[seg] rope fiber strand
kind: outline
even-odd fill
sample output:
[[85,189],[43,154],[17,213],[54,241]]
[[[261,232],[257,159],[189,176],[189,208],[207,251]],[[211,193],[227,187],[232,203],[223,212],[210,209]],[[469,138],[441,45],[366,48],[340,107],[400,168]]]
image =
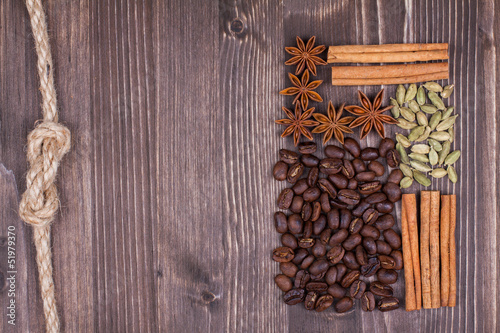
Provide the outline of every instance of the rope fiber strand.
[[71,136],[70,131],[64,126],[58,123],[57,101],[53,75],[53,66],[44,11],[40,0],[26,0],[26,5],[29,15],[38,58],[37,67],[40,80],[40,90],[42,97],[42,103],[43,119],[28,136],[27,147],[27,157],[30,167],[26,177],[26,184],[27,188],[22,197],[19,208],[20,217],[34,228],[33,237],[36,249],[36,261],[38,266],[40,290],[42,298],[47,332],[60,332],[60,324],[56,306],[54,286],[52,274],[52,258],[50,241],[51,235],[50,225],[59,207],[59,201],[56,187],[54,183],[60,161],[70,148]]

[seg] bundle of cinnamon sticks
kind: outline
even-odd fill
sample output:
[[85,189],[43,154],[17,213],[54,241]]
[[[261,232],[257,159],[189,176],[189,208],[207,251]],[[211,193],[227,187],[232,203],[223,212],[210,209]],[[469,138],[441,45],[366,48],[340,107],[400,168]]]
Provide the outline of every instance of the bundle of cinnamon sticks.
[[422,308],[438,308],[442,306],[456,306],[456,257],[455,238],[456,216],[456,195],[440,195],[440,191],[421,191],[420,220],[420,244],[418,235],[417,220],[417,202],[415,194],[404,194],[402,200],[402,235],[406,299],[406,310],[411,311]]

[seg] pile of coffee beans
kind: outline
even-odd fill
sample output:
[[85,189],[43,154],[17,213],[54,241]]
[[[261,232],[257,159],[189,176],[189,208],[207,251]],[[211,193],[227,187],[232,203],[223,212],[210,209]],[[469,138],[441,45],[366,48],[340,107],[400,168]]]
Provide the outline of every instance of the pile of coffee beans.
[[[341,314],[352,308],[356,299],[360,300],[363,311],[373,311],[377,305],[382,312],[398,308],[400,302],[393,295],[392,285],[399,279],[397,271],[402,269],[401,237],[392,228],[396,222],[391,213],[402,195],[399,183],[404,176],[398,168],[401,155],[394,149],[395,144],[393,140],[386,138],[382,140],[378,148],[361,148],[356,140],[347,137],[342,148],[332,145],[326,146],[324,152],[325,158],[321,159],[315,155],[318,146],[311,142],[298,144],[298,152],[280,149],[280,159],[273,168],[273,177],[279,181],[288,181],[292,186],[281,191],[277,200],[279,209],[291,211],[287,216],[282,210],[274,214],[275,227],[281,238],[282,246],[275,249],[271,257],[280,264],[281,273],[275,277],[275,283],[284,293],[284,303],[292,305],[304,302],[305,309],[323,311],[335,303],[335,310]],[[386,172],[385,164],[393,168],[385,183],[378,179]]]

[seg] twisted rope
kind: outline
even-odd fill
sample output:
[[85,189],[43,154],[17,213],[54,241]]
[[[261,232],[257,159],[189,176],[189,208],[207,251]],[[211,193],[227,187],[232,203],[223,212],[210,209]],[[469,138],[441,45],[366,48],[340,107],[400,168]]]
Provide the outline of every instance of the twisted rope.
[[39,281],[43,304],[47,332],[59,332],[60,326],[54,293],[54,286],[52,274],[52,265],[50,241],[50,225],[59,207],[57,189],[54,183],[60,161],[70,148],[70,131],[64,126],[58,123],[57,101],[53,76],[53,68],[44,10],[40,0],[26,0],[26,6],[29,13],[38,59],[37,66],[40,79],[40,88],[42,99],[43,121],[28,135],[27,156],[30,167],[26,177],[27,188],[22,197],[19,208],[19,214],[24,221],[34,227],[33,237],[36,248],[36,258],[39,274]]

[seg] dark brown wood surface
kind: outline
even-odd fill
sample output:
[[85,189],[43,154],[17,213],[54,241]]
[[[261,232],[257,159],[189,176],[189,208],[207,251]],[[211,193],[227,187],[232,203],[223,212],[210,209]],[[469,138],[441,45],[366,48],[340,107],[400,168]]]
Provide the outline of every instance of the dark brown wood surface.
[[[71,1],[43,0],[47,12],[61,121],[72,130],[72,151],[65,156],[59,171],[61,210],[52,228],[55,289],[64,332],[328,332],[500,332],[500,261],[499,114],[497,84],[500,25],[498,1],[300,1],[229,0],[209,1]],[[456,85],[451,101],[459,113],[455,147],[463,152],[457,166],[460,181],[454,186],[446,180],[435,181],[431,188],[458,195],[457,253],[458,307],[433,310],[362,313],[361,309],[340,315],[330,310],[320,313],[307,312],[302,306],[287,307],[272,279],[279,269],[269,256],[280,241],[272,222],[276,197],[283,185],[274,181],[270,173],[280,147],[293,147],[291,138],[280,139],[280,129],[273,121],[282,117],[281,106],[290,106],[291,99],[277,94],[288,85],[284,46],[293,45],[296,34],[304,38],[314,35],[324,45],[429,42],[449,42],[450,81]],[[0,330],[4,332],[40,332],[44,326],[31,231],[16,215],[17,203],[25,187],[27,164],[25,154],[26,136],[41,116],[35,53],[28,16],[22,0],[0,1],[0,294]],[[7,236],[9,225],[16,228],[16,327],[8,325]],[[326,82],[317,90],[326,101],[355,103],[357,87],[331,87],[329,66],[322,66],[317,75]],[[363,145],[376,145],[380,139],[371,134]],[[403,302],[403,278],[395,290]],[[380,87],[359,87],[372,96]],[[386,86],[386,93],[393,95],[396,86]],[[325,111],[326,102],[315,106]],[[397,130],[389,126],[388,136]],[[421,190],[415,185],[408,192]]]

